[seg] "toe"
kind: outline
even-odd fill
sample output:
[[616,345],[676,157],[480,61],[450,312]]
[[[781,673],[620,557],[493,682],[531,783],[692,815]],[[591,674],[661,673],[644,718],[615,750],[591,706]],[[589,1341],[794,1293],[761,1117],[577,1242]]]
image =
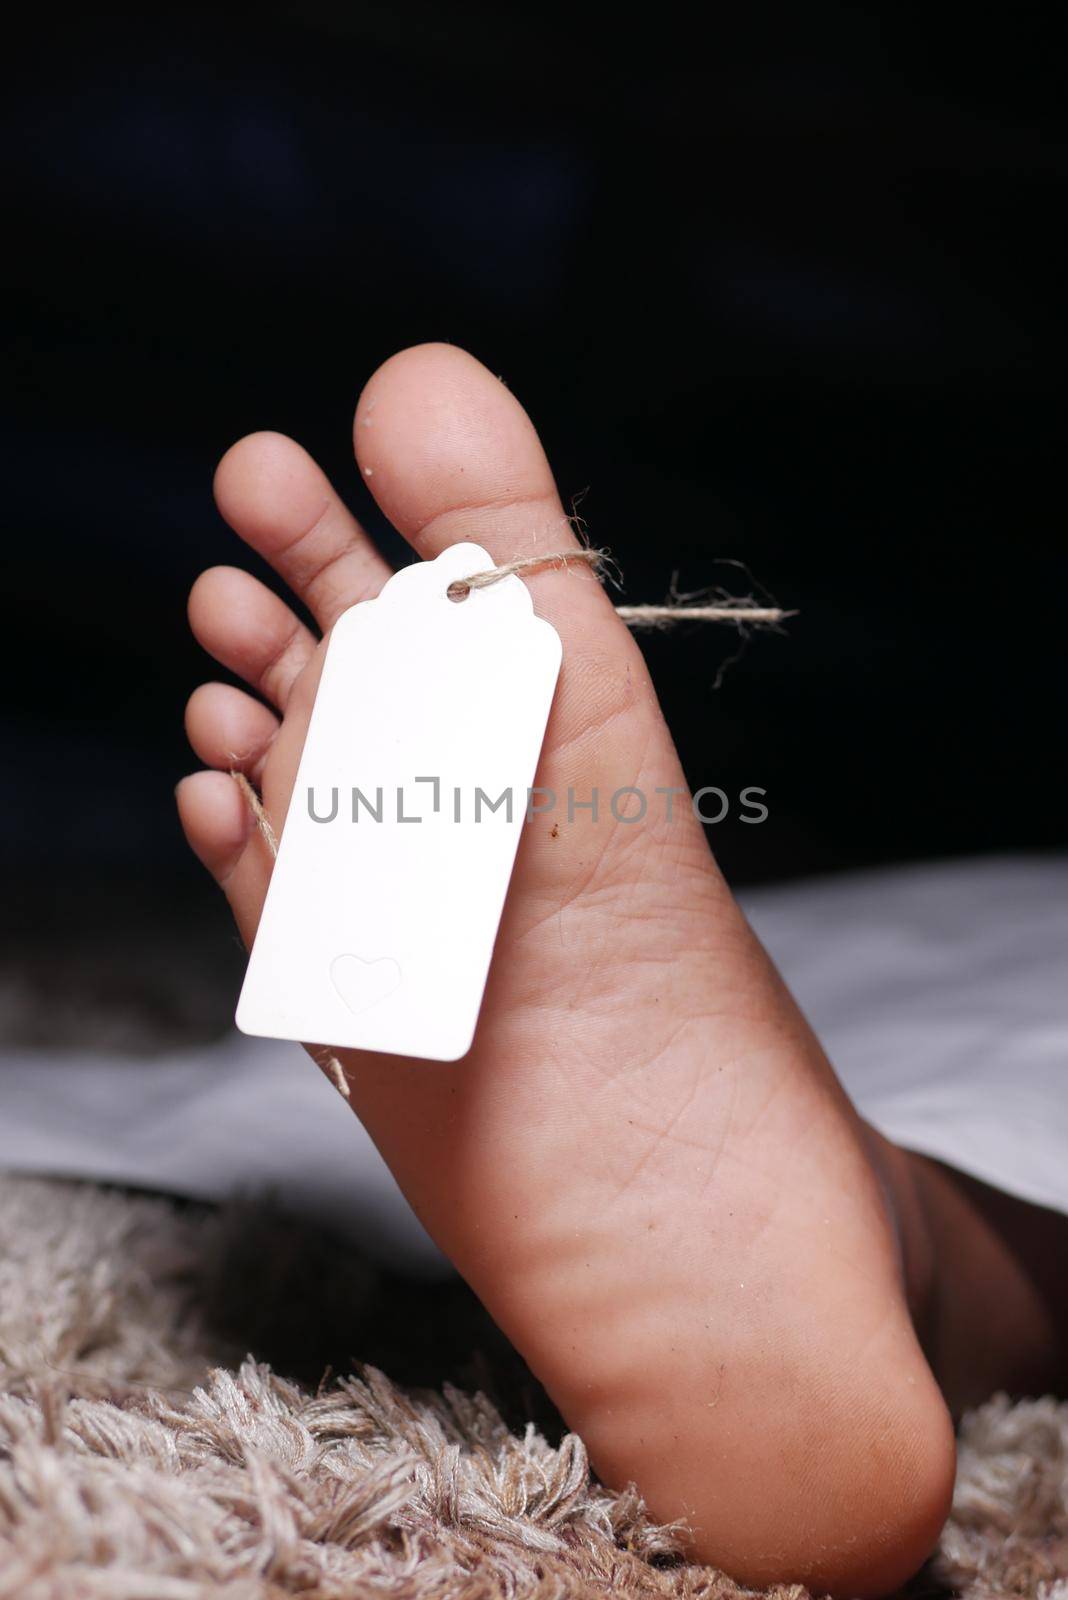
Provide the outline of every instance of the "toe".
[[[472,356],[450,345],[432,344],[404,350],[387,361],[370,380],[359,400],[354,427],[355,450],[368,486],[385,513],[424,558],[432,558],[449,545],[467,538],[483,545],[497,562],[578,548],[578,541],[558,496],[553,476],[537,433],[521,405],[500,380]],[[573,570],[573,576],[600,597],[600,587],[588,571]]]
[[263,762],[278,732],[280,722],[262,703],[232,685],[208,682],[197,689],[188,702],[185,721],[186,733],[197,756],[209,767],[246,772],[254,784],[259,785]]
[[[531,420],[504,384],[470,354],[449,345],[431,344],[406,349],[387,360],[370,379],[359,400],[354,427],[355,452],[369,488],[392,522],[424,556],[432,556],[459,538],[470,537],[485,543],[496,560],[510,559],[543,548],[571,547],[575,539],[558,497],[551,469]],[[524,549],[512,545],[517,521],[505,514],[514,508],[522,515]]]
[[246,800],[233,778],[223,772],[199,772],[182,780],[175,791],[179,817],[189,845],[225,893],[245,944],[250,947],[270,876],[271,854],[259,833]]
[[218,567],[201,574],[194,585],[189,598],[189,622],[196,639],[218,662],[237,674],[283,711],[294,683],[314,655],[316,640],[287,604],[251,575],[236,568]]
[[277,433],[255,433],[236,443],[223,458],[216,472],[215,495],[220,511],[238,535],[267,560],[308,608],[324,631],[352,604],[375,595],[389,576],[389,569],[311,456],[291,439]]
[[[424,559],[459,541],[470,540],[482,545],[496,562],[577,549],[580,545],[560,501],[546,456],[530,419],[506,386],[476,359],[455,347],[439,344],[414,347],[391,358],[372,377],[359,400],[354,427],[355,449],[368,486],[387,516]],[[550,743],[558,747],[581,737],[591,724],[605,725],[630,703],[653,700],[642,658],[593,572],[583,566],[537,570],[527,576],[537,611],[555,625],[564,645],[564,669],[550,727]],[[609,756],[619,755],[628,735],[620,725]]]
[[248,843],[252,824],[251,815],[235,783],[228,775],[217,772],[199,772],[183,779],[177,787],[176,797],[181,824],[190,847],[217,881],[225,886]]

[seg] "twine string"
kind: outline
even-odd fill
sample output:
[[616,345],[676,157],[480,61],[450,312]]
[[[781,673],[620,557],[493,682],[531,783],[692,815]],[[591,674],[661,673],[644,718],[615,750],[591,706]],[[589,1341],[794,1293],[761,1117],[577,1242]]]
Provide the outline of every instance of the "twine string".
[[[794,613],[773,605],[762,605],[746,598],[706,598],[688,595],[657,605],[618,605],[613,608],[622,621],[630,628],[667,629],[684,622],[729,623],[738,626],[777,626]],[[600,576],[610,559],[607,549],[581,547],[576,549],[536,555],[507,562],[452,582],[446,592],[452,601],[463,602],[472,591],[491,586],[510,576],[529,572],[546,567],[564,569],[572,565],[584,565]]]
[[[278,856],[278,840],[272,824],[260,797],[246,775],[234,767],[230,772],[251,811],[260,835],[266,844],[273,860]],[[351,1096],[351,1090],[341,1062],[335,1054],[324,1046],[319,1054],[309,1048],[309,1052],[321,1069],[331,1080],[342,1096],[348,1100]]]

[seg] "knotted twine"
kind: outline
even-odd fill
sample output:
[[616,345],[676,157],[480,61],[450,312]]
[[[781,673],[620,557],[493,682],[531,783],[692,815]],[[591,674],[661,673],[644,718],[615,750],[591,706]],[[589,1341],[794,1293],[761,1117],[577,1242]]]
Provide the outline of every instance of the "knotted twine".
[[[613,608],[622,621],[631,628],[669,628],[683,622],[712,622],[771,627],[777,626],[793,613],[776,606],[759,605],[749,598],[718,597],[714,600],[692,596],[656,605],[618,605]],[[451,600],[462,601],[473,590],[491,586],[507,577],[544,567],[565,568],[571,565],[585,565],[600,575],[611,560],[607,549],[581,547],[572,550],[517,559],[455,581],[449,585],[447,592]],[[687,599],[699,602],[688,604]]]
[[[613,608],[621,620],[631,629],[667,629],[684,622],[729,623],[741,628],[749,626],[776,627],[793,613],[776,606],[759,605],[748,598],[723,597],[712,600],[688,597],[658,605],[618,605]],[[546,567],[564,569],[572,565],[584,565],[599,575],[609,560],[608,550],[581,547],[571,550],[532,556],[508,562],[450,583],[446,594],[455,602],[463,602],[473,590],[490,587],[508,577]],[[244,773],[236,768],[229,772],[245,799],[273,859],[278,855],[278,840],[262,801]],[[324,1046],[319,1054],[309,1048],[312,1057],[347,1100],[352,1094],[343,1066],[337,1056]],[[698,603],[686,603],[687,598]]]

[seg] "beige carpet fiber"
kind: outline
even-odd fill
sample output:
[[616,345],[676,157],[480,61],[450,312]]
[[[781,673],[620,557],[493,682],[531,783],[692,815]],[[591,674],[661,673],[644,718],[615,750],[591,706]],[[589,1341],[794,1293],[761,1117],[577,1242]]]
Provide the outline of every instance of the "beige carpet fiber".
[[[735,1600],[740,1592],[722,1574],[683,1561],[674,1534],[651,1523],[634,1492],[609,1493],[590,1478],[582,1442],[563,1431],[542,1395],[460,1285],[395,1282],[258,1205],[216,1213],[82,1185],[0,1177],[0,1597],[9,1600],[346,1600],[380,1595],[415,1600],[550,1600],[554,1596],[701,1597]],[[955,1510],[932,1567],[915,1585],[918,1594],[953,1588],[971,1599],[1007,1595],[1068,1600],[1068,1408],[1044,1399],[1015,1406],[996,1399],[965,1423]]]

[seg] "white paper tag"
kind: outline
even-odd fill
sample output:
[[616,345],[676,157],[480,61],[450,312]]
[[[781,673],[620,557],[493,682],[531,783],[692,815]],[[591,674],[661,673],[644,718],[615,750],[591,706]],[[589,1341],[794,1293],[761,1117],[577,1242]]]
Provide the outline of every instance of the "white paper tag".
[[552,626],[534,615],[530,592],[515,575],[454,601],[446,595],[451,582],[493,567],[485,550],[468,543],[451,546],[434,561],[409,565],[389,580],[377,598],[350,608],[333,627],[280,846],[235,1018],[240,1029],[255,1035],[443,1060],[464,1056],[471,1044],[560,665],[561,641]]

